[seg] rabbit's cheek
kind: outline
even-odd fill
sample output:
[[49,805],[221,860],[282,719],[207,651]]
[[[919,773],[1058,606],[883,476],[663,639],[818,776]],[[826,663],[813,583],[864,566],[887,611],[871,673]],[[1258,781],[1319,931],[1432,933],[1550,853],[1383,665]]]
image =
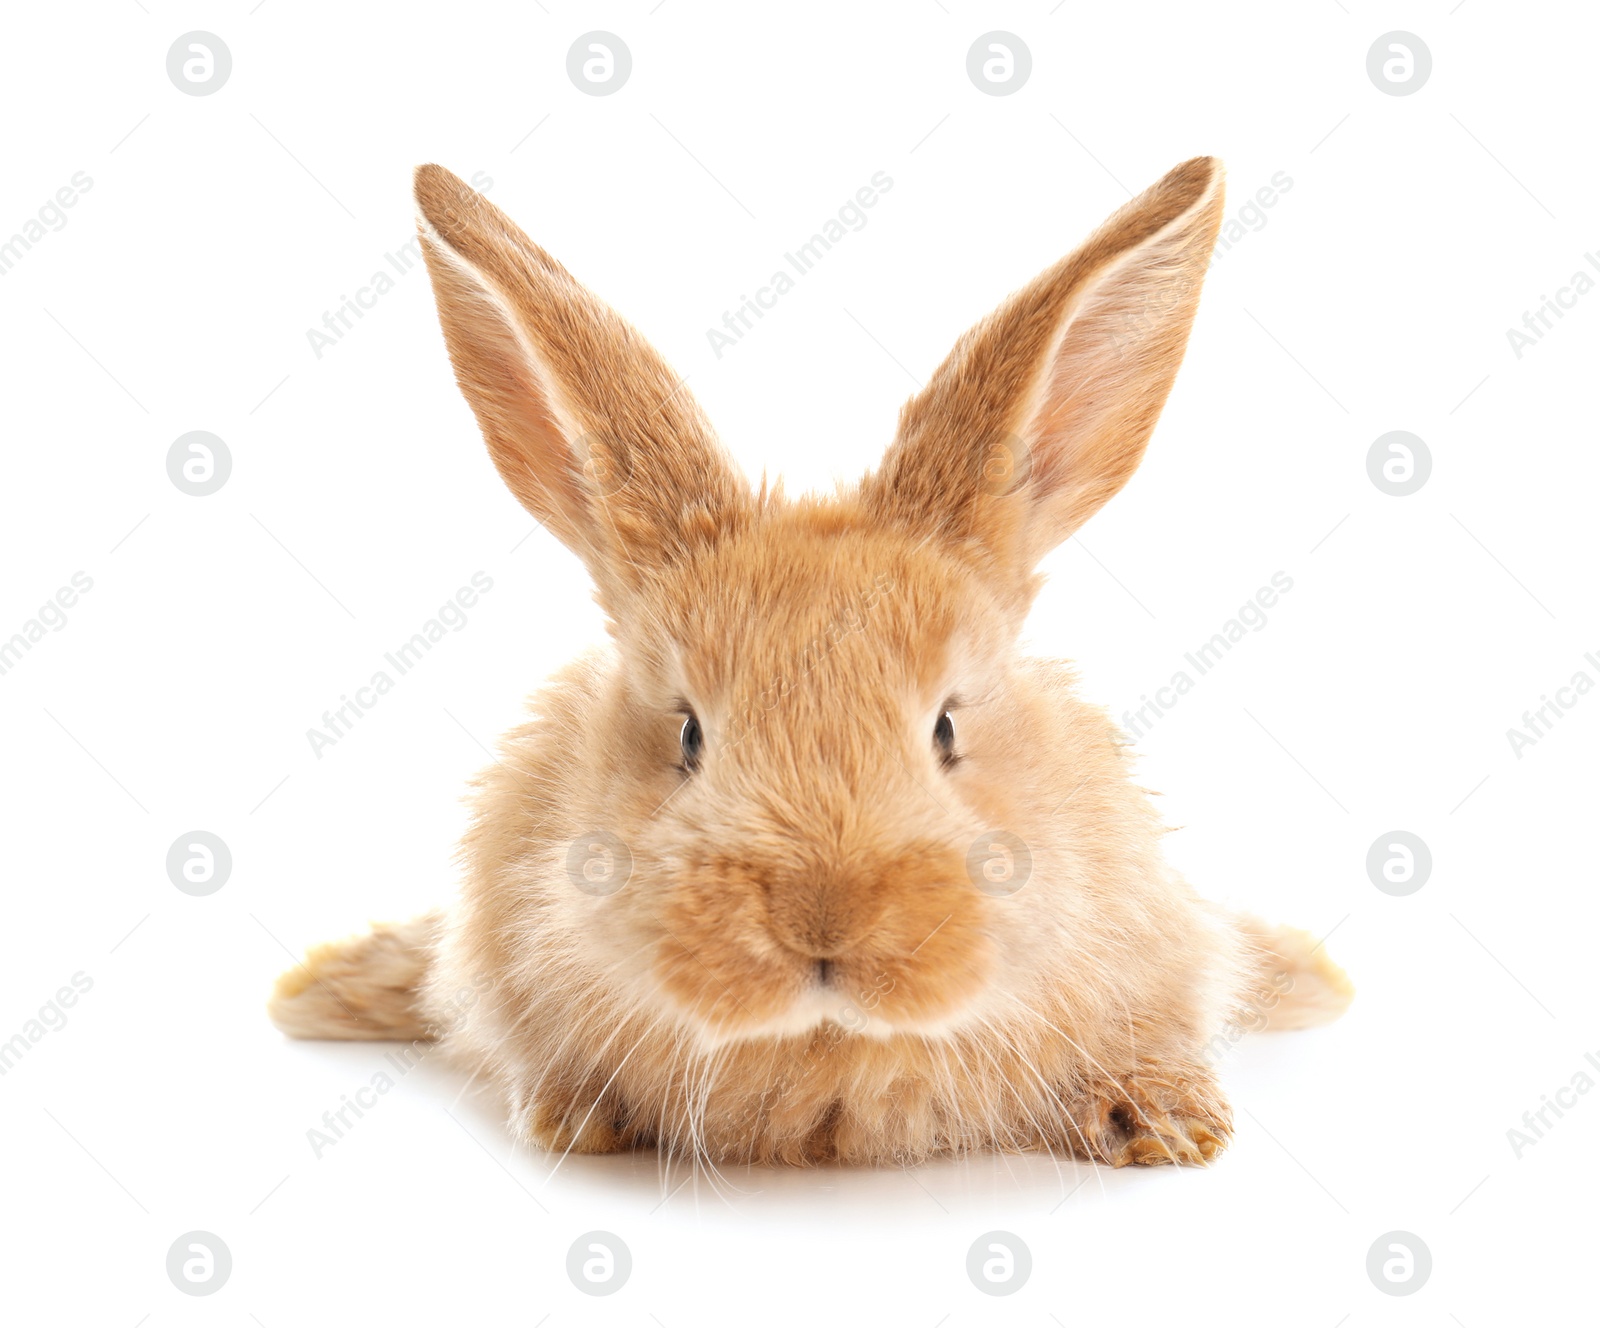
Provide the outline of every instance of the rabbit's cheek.
[[716,886],[698,882],[676,887],[662,913],[662,934],[655,948],[654,975],[668,999],[718,1036],[735,1036],[769,1026],[787,1012],[811,982],[813,965],[773,942],[755,894],[730,890],[720,898]]
[[923,883],[918,893],[903,895],[885,913],[859,950],[842,962],[836,984],[877,1030],[945,1031],[956,1025],[986,989],[993,969],[993,950],[982,924],[980,901],[965,881]]

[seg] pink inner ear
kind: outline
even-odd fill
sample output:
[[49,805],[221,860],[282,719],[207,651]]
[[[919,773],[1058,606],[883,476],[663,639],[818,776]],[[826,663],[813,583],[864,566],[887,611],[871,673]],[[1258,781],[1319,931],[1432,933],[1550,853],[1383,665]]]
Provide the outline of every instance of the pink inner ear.
[[1029,450],[1029,543],[1037,558],[1068,537],[1132,478],[1170,390],[1185,349],[1203,278],[1214,221],[1203,208],[1158,238],[1125,254],[1075,296],[1041,378],[1023,439]]
[[512,493],[532,515],[580,553],[585,553],[584,532],[589,524],[587,506],[570,443],[553,402],[550,382],[513,322],[515,315],[468,263],[435,236],[427,236],[424,241],[435,283],[441,322],[459,383],[478,420],[494,464]]

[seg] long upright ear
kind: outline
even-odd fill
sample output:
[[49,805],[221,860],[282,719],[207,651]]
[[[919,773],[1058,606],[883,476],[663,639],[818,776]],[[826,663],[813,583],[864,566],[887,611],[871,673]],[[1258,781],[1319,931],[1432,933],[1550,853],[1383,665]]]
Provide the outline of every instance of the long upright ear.
[[601,590],[628,589],[745,518],[750,495],[685,387],[641,336],[576,281],[493,205],[440,165],[423,165],[414,176],[421,242],[448,348],[461,390],[477,417],[493,460],[511,491],[534,516],[584,559]]
[[902,411],[899,431],[879,471],[864,483],[863,498],[891,519],[938,531],[960,542],[976,541],[1013,573],[1028,574],[1043,555],[1070,535],[1126,482],[1138,465],[1181,361],[1224,207],[1222,169],[1213,158],[1186,161],[1111,217],[1082,247],[1042,274],[964,336],[927,385]]

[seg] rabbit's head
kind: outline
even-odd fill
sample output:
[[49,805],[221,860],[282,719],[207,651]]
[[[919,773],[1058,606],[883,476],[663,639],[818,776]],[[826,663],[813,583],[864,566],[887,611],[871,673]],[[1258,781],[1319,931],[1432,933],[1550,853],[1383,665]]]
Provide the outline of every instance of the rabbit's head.
[[[614,893],[568,886],[550,918],[591,972],[603,972],[627,1001],[665,1006],[711,1041],[796,1033],[828,1020],[868,1035],[948,1031],[983,1014],[1007,989],[1071,954],[1071,929],[1093,930],[1092,854],[1119,852],[1114,823],[1096,843],[1068,844],[1047,809],[1073,793],[1115,821],[1095,789],[1123,776],[1103,723],[1090,739],[1064,697],[1032,681],[1014,650],[1042,559],[1116,492],[1137,466],[1180,363],[1223,207],[1220,165],[1203,157],[1181,165],[969,332],[902,413],[896,438],[878,470],[833,496],[790,500],[737,474],[683,384],[648,345],[488,202],[437,165],[416,174],[423,243],[452,363],[503,479],[520,502],[588,565],[607,616],[618,665],[584,675],[585,712],[566,717],[580,735],[569,787],[530,833],[559,846],[597,834],[632,858],[625,885]],[[1044,891],[1076,872],[1090,886],[1040,905],[1012,892],[1048,844],[1059,866]],[[548,873],[567,870],[552,849]]]

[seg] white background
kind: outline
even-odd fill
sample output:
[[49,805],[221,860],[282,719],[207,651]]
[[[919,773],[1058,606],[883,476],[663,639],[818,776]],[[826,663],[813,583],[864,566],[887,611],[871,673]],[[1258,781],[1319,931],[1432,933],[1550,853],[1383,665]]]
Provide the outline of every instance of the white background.
[[[0,70],[6,144],[0,238],[25,224],[79,170],[94,186],[0,281],[6,476],[0,491],[0,638],[82,571],[94,587],[0,682],[7,917],[0,953],[0,1040],[20,1031],[76,972],[94,986],[0,1081],[6,1319],[68,1324],[786,1323],[1164,1322],[1481,1325],[1590,1319],[1599,1092],[1517,1157],[1506,1133],[1600,1052],[1594,985],[1596,692],[1518,758],[1505,733],[1600,650],[1593,582],[1596,440],[1590,405],[1600,294],[1589,295],[1518,359],[1505,334],[1600,249],[1593,153],[1595,18],[1576,7],[1454,3],[845,5],[333,5],[104,1],[8,7]],[[381,1067],[384,1047],[288,1043],[263,1018],[269,982],[305,944],[447,899],[465,783],[533,686],[602,630],[580,567],[503,492],[451,379],[425,278],[414,270],[320,360],[306,338],[411,232],[410,169],[428,159],[493,178],[490,197],[664,350],[751,475],[781,471],[796,490],[859,475],[887,444],[899,404],[967,326],[1176,161],[1203,152],[1226,159],[1232,216],[1280,170],[1294,186],[1214,268],[1178,385],[1139,476],[1049,567],[1030,647],[1077,660],[1085,693],[1120,714],[1164,681],[1278,570],[1294,590],[1141,741],[1143,781],[1162,792],[1172,857],[1204,893],[1323,934],[1359,989],[1349,1016],[1328,1030],[1247,1039],[1225,1067],[1240,1126],[1234,1148],[1211,1170],[1130,1172],[983,1156],[904,1172],[744,1173],[670,1191],[654,1156],[551,1161],[512,1144],[496,1106],[435,1065],[417,1069],[318,1160],[305,1133]],[[448,639],[320,760],[305,733],[478,570],[495,586]],[[705,333],[879,170],[893,190],[741,343],[716,359]],[[567,1246],[593,1228],[627,1241],[633,1277],[609,1299],[582,1297],[563,1272]],[[163,1271],[168,1245],[195,1228],[227,1241],[234,1273],[211,1298],[181,1296]],[[964,1271],[972,1240],[1000,1228],[1029,1243],[1033,1278],[1009,1298],[981,1296]],[[222,836],[235,865],[220,893],[192,899],[167,880],[168,845],[195,828]],[[583,96],[565,74],[567,47],[594,28],[626,40],[634,72],[616,95]],[[1428,1243],[1434,1272],[1414,1296],[1383,1296],[1364,1271],[1371,1242],[1397,1228]],[[234,71],[215,95],[183,96],[165,74],[168,46],[194,28],[223,37]],[[966,76],[967,48],[991,28],[1025,40],[1034,72],[1014,96],[983,96]],[[1433,76],[1414,96],[1384,96],[1366,76],[1368,46],[1399,28],[1432,48]],[[227,441],[234,473],[214,496],[186,496],[165,473],[172,440],[198,428]],[[1396,428],[1426,440],[1434,471],[1420,493],[1391,498],[1367,478],[1367,448]],[[1421,835],[1435,864],[1421,891],[1395,899],[1367,878],[1368,846],[1395,828]]]

